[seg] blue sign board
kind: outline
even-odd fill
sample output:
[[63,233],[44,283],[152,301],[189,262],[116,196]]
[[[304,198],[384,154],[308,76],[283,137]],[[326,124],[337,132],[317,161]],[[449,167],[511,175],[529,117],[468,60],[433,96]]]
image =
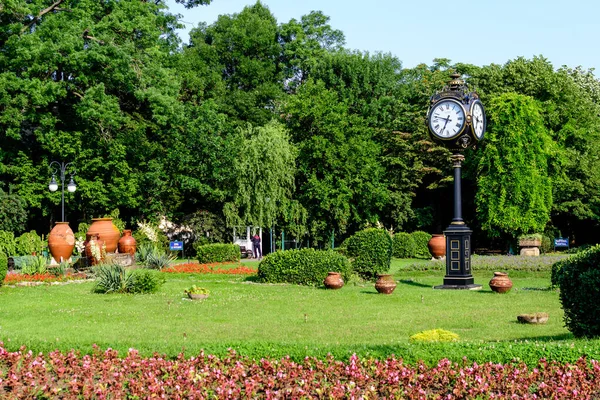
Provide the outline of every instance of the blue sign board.
[[182,251],[183,249],[183,242],[181,241],[170,241],[170,250],[173,251]]
[[555,238],[554,241],[554,247],[569,247],[569,242],[568,238]]

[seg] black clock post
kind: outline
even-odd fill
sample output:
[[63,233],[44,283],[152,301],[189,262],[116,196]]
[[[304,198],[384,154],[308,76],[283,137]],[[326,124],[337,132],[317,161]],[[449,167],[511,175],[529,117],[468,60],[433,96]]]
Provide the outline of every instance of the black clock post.
[[454,216],[450,225],[444,232],[446,240],[446,274],[444,278],[443,285],[435,286],[434,289],[459,289],[476,290],[481,289],[481,285],[475,284],[471,271],[471,238],[472,230],[468,228],[462,218],[461,175],[461,169],[464,158],[463,151],[482,140],[485,129],[485,113],[482,104],[476,92],[469,92],[458,74],[452,74],[452,79],[443,91],[432,96],[427,118],[430,134],[434,141],[445,146],[454,153],[451,157],[454,173]]

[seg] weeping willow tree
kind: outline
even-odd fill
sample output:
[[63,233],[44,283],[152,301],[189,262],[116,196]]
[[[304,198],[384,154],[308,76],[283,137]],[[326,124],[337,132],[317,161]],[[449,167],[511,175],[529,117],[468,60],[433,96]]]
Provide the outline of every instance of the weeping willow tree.
[[550,158],[554,152],[554,145],[544,125],[539,105],[533,98],[508,92],[492,100],[488,107],[490,127],[478,166],[478,187],[476,197],[477,213],[483,229],[491,237],[499,237],[512,238],[516,235],[542,231],[549,220],[552,207],[552,184],[548,173]]
[[249,225],[265,227],[272,226],[279,220],[286,225],[295,227],[301,232],[300,226],[304,225],[306,214],[302,207],[292,199],[295,187],[296,160],[297,150],[290,140],[289,135],[284,126],[277,122],[273,121],[262,127],[253,127],[249,125],[245,128],[238,131],[238,146],[239,152],[234,162],[233,199],[224,205],[224,213],[228,226]]

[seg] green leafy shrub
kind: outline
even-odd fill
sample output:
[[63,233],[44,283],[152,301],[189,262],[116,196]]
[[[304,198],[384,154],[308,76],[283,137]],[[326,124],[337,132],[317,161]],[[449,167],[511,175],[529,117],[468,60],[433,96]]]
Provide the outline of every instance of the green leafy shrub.
[[344,241],[344,247],[346,247],[346,252],[351,261],[353,269],[361,278],[368,279],[374,279],[379,274],[389,271],[392,252],[393,242],[388,232],[382,229],[369,228],[356,233]]
[[551,252],[554,250],[553,241],[549,236],[543,235],[542,237],[540,251],[542,254],[546,254]]
[[600,298],[600,245],[596,245],[588,250],[570,257],[553,268],[553,281],[560,289],[559,297],[564,311],[564,319],[566,327],[577,337],[600,337],[600,303],[592,300]]
[[164,276],[159,271],[147,269],[136,269],[128,272],[131,276],[131,280],[132,282],[128,291],[130,293],[152,293],[157,292],[165,281]]
[[156,243],[147,241],[138,245],[136,249],[135,260],[140,264],[146,264],[149,258],[158,257],[165,253],[164,249]]
[[279,251],[269,254],[263,259],[258,268],[258,279],[263,282],[274,283],[288,283],[304,285],[321,285],[327,276],[329,271],[339,272],[347,283],[350,278],[352,271],[352,266],[346,257],[332,250],[318,250],[307,248],[305,249]]
[[47,272],[47,261],[45,257],[41,256],[29,256],[24,258],[23,262],[21,266],[21,272],[24,274],[31,275],[38,274],[42,274]]
[[428,259],[432,257],[429,251],[428,244],[429,240],[433,237],[430,234],[423,231],[414,231],[411,235],[414,241],[415,246],[414,257],[419,258],[423,258]]
[[196,245],[195,248],[197,254],[197,258],[200,263],[239,261],[241,257],[240,248],[238,244],[209,244],[205,245]]
[[523,234],[518,236],[518,240],[542,240],[543,235],[539,233],[531,233],[529,234]]
[[8,257],[2,252],[0,252],[0,286],[2,286],[7,273],[8,265]]
[[46,241],[41,238],[34,230],[24,233],[15,239],[15,254],[19,256],[31,255],[35,253],[40,255],[47,245]]
[[404,232],[399,232],[393,235],[393,256],[397,258],[410,258],[414,257],[415,251],[415,244],[414,239],[411,234]]
[[149,293],[157,291],[164,282],[164,279],[158,271],[147,269],[128,270],[123,266],[116,264],[102,264],[93,269],[96,276],[96,281],[92,291],[95,293]]
[[409,339],[409,343],[426,342],[455,342],[459,340],[459,335],[447,330],[439,329],[434,329],[432,330],[423,331],[411,336]]
[[12,256],[16,255],[16,245],[15,238],[13,233],[8,231],[0,231],[0,252],[2,252],[8,256]]

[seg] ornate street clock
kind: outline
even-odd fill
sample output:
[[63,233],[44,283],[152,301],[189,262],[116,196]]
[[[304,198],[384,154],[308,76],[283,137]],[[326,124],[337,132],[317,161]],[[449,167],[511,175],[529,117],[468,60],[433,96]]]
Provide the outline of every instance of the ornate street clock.
[[454,217],[450,225],[444,232],[446,239],[446,274],[444,278],[444,284],[434,288],[438,289],[480,289],[481,285],[474,284],[474,279],[471,272],[471,237],[472,231],[467,227],[462,218],[461,179],[461,166],[464,159],[463,151],[483,140],[486,126],[485,110],[476,92],[468,92],[466,87],[459,74],[452,74],[452,79],[442,92],[437,93],[431,97],[429,110],[427,116],[427,122],[431,138],[437,143],[446,147],[453,152],[452,159],[454,171]]
[[485,110],[476,92],[469,92],[458,74],[453,74],[451,80],[444,90],[432,96],[430,100],[430,106],[427,116],[429,131],[433,140],[453,151],[460,151],[472,146],[483,139],[486,126]]

